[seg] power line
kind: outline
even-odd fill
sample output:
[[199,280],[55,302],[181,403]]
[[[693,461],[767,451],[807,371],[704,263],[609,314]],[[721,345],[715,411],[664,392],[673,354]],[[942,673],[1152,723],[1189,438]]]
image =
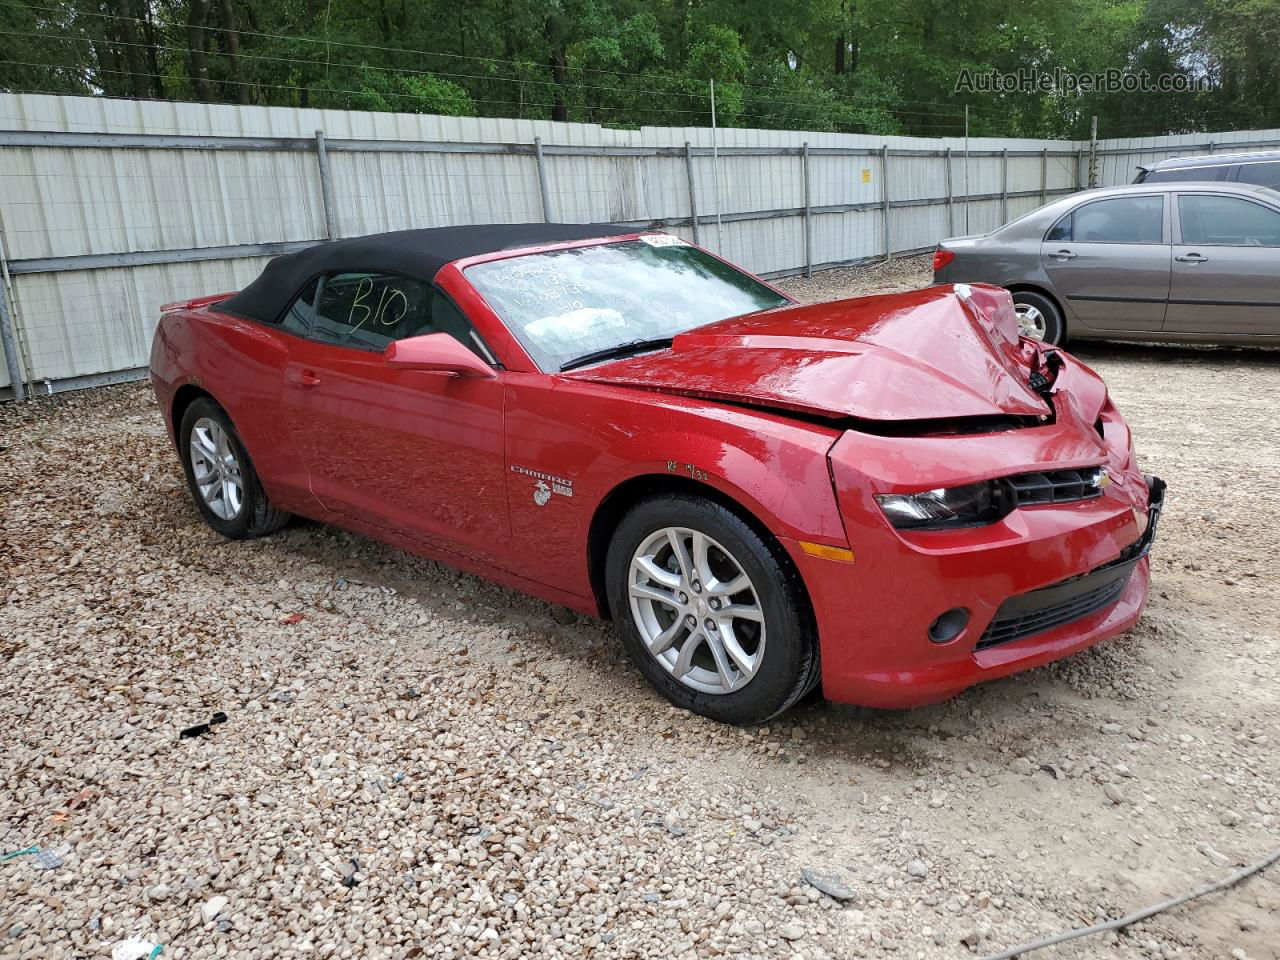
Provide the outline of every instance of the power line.
[[[216,84],[250,86],[293,91],[382,96],[394,99],[422,102],[433,99],[418,94],[326,87],[321,87],[315,91],[308,87],[285,84],[263,83],[209,78],[209,83]],[[630,107],[598,105],[587,108],[590,112],[670,114],[702,116],[705,111],[652,107]],[[499,105],[517,107],[552,107],[558,104],[548,102],[497,100],[472,98],[472,103]],[[161,74],[101,68],[94,68],[94,72],[125,76],[139,76],[151,78],[164,78]],[[790,121],[805,122],[807,118],[786,116],[741,114],[740,117],[762,119],[777,123]],[[34,67],[47,66],[33,62],[8,60],[9,64],[20,66]],[[851,123],[846,126],[868,126],[865,124]],[[45,93],[58,93],[53,91],[30,91]]]
[[[429,51],[299,36],[292,36],[203,25],[200,30],[288,42],[297,42],[392,53],[512,65],[523,68],[532,66],[531,62],[498,58],[459,54],[441,51]],[[564,69],[592,73],[643,78],[669,82],[703,84],[701,79],[573,65],[566,65]],[[959,105],[952,102],[917,100],[871,95],[836,95],[848,100],[865,100],[869,102],[894,103],[947,107],[958,109]],[[88,11],[76,11],[76,15],[157,26],[153,21],[143,18]],[[0,0],[0,5],[57,13],[66,13],[64,8],[18,3],[13,0]],[[736,81],[737,86],[752,89],[777,90],[777,84],[755,84]],[[125,41],[107,40],[103,42],[124,45]]]
[[[649,94],[682,96],[697,100],[701,95],[642,88],[612,87],[533,79],[461,74],[361,64],[327,64],[323,61],[241,53],[236,57],[250,60],[297,65],[323,66],[370,72],[440,77],[557,87],[572,90],[598,90],[632,95]],[[777,104],[816,111],[842,105],[837,94],[834,102],[786,100],[751,96],[745,98],[750,104]],[[883,106],[871,106],[863,109],[878,109],[894,117],[916,117],[939,118],[949,124],[961,122],[956,115],[927,111],[913,111]],[[0,35],[49,40],[60,42],[94,43],[88,38],[16,31],[0,31]],[[651,107],[612,107],[601,104],[591,104],[588,109],[651,111],[697,115],[706,113],[707,108],[682,110]],[[209,77],[207,82],[280,89],[307,89],[302,87],[255,81],[225,80]],[[121,45],[157,49],[182,54],[192,53],[191,48],[160,44],[149,44],[124,41],[110,41]],[[166,77],[162,75],[95,67],[83,69],[129,76]],[[512,101],[470,98],[472,103],[519,105]],[[804,119],[792,117],[781,118],[771,114],[738,114],[765,119]],[[554,106],[558,104],[524,103],[529,106]],[[915,126],[926,127],[930,124],[910,120]],[[860,122],[846,122],[846,125],[869,126]],[[76,69],[45,65],[35,65],[58,69]],[[367,91],[377,94],[385,91]]]

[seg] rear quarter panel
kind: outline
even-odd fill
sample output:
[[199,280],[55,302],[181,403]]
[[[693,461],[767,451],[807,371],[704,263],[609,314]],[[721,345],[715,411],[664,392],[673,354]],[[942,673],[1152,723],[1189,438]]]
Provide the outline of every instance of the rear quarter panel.
[[1005,242],[988,238],[957,253],[956,259],[948,266],[947,283],[987,283],[1004,287],[1033,286],[1048,290],[1053,287],[1042,265],[1040,243],[1023,240]]
[[168,312],[160,319],[153,342],[150,366],[153,385],[171,437],[175,439],[180,425],[173,420],[174,399],[182,388],[190,385],[211,396],[228,413],[271,500],[282,509],[296,510],[311,502],[305,473],[280,410],[282,374],[288,351],[279,334],[264,325],[219,312],[206,306]]

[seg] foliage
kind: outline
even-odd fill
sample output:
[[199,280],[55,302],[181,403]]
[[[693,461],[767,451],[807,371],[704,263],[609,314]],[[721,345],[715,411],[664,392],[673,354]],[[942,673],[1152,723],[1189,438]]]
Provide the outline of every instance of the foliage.
[[[1280,0],[1025,0],[1015,6],[998,0],[582,0],[477,0],[464,6],[442,0],[0,0],[0,90],[574,120],[615,125],[701,126],[710,122],[709,81],[715,80],[717,122],[729,126],[951,136],[962,134],[967,105],[974,135],[1084,136],[1094,115],[1104,136],[1280,125]],[[1206,89],[1191,92],[1116,93],[1027,90],[992,93],[956,91],[959,72],[1051,72],[1057,68],[1079,74],[1115,68],[1152,74],[1187,73],[1205,80]]]

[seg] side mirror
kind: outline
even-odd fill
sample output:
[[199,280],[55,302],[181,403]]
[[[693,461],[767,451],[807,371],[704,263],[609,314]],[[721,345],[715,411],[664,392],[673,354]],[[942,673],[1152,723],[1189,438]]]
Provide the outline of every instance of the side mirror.
[[494,378],[496,374],[493,369],[451,335],[446,333],[433,333],[390,342],[383,353],[385,363],[397,368],[440,372],[461,377],[482,378]]

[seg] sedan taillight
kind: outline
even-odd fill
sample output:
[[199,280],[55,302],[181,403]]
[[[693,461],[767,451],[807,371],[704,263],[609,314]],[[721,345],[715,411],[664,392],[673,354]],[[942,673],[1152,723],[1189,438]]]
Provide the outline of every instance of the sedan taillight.
[[936,272],[942,269],[952,262],[955,258],[955,252],[939,248],[934,253],[932,265],[932,269]]

